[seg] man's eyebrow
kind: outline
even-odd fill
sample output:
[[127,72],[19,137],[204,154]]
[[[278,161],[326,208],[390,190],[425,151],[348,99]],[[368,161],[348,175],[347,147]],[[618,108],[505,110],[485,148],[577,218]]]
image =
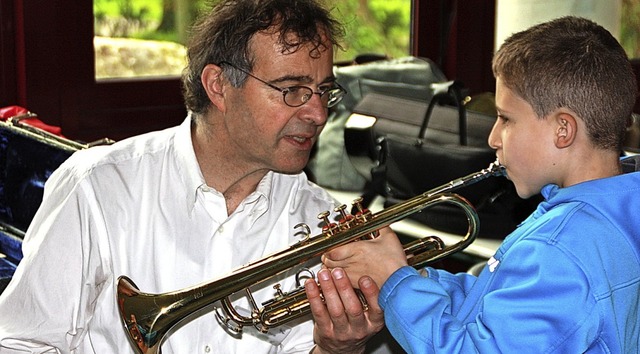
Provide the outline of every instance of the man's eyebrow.
[[[275,84],[285,82],[298,82],[306,84],[310,84],[314,82],[313,78],[307,75],[288,75],[281,77],[271,81],[271,83]],[[327,83],[331,83],[336,81],[336,77],[332,75],[325,78],[320,84]]]

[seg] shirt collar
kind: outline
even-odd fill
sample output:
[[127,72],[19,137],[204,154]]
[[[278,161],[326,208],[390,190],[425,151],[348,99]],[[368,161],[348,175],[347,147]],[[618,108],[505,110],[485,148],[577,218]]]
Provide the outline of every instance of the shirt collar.
[[274,175],[273,171],[269,171],[262,179],[257,186],[255,191],[245,198],[238,207],[237,211],[239,212],[243,211],[246,207],[250,207],[251,211],[248,217],[249,221],[251,224],[255,223],[258,218],[268,211],[269,207],[269,198],[271,194]]
[[[193,118],[190,114],[180,125],[175,135],[175,156],[178,163],[177,167],[185,187],[185,201],[187,209],[191,213],[196,203],[198,189],[207,185],[197,160],[193,146],[192,135]],[[256,203],[258,206],[253,214],[254,221],[268,210],[268,205],[265,201],[269,200],[271,194],[274,175],[273,171],[269,171],[262,179],[259,183],[255,191],[244,200],[239,207],[243,209],[243,205]],[[262,203],[257,203],[262,200]]]

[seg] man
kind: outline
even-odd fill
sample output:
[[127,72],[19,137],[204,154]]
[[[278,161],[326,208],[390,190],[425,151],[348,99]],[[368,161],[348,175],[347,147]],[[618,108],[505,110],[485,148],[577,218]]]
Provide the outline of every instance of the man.
[[407,265],[407,261],[396,237],[387,228],[377,240],[353,243],[328,252],[324,259],[327,267],[344,267],[353,281],[366,273],[382,286],[379,299],[389,330],[406,351],[413,353],[639,353],[640,319],[640,242],[638,238],[640,201],[640,161],[637,157],[620,160],[625,133],[637,95],[637,82],[624,50],[610,33],[592,21],[574,17],[565,17],[531,27],[508,38],[494,57],[493,70],[496,80],[496,102],[498,117],[489,138],[489,145],[494,148],[519,196],[526,198],[541,192],[545,199],[532,214],[508,236],[478,277],[427,268],[425,276]]
[[[162,293],[186,288],[224,275],[238,267],[289,246],[300,239],[293,227],[302,222],[309,223],[313,234],[319,233],[316,214],[333,208],[335,202],[326,192],[309,182],[301,171],[326,121],[329,107],[338,102],[346,92],[336,83],[332,71],[333,49],[342,33],[340,25],[314,0],[223,1],[195,27],[188,51],[189,63],[183,78],[185,102],[191,115],[178,127],[131,138],[107,147],[97,147],[75,153],[48,179],[43,202],[24,240],[24,257],[14,278],[0,299],[0,352],[124,353],[133,352],[119,318],[115,296],[116,277],[127,274],[144,292]],[[331,277],[326,270],[319,278],[327,306],[314,306],[314,313],[320,321],[315,324],[308,318],[290,323],[264,335],[250,326],[240,335],[231,335],[219,324],[211,311],[183,324],[167,337],[162,347],[163,353],[362,353],[366,339],[382,327],[382,314],[375,300],[379,289],[371,282],[362,291],[371,304],[365,312],[346,277]],[[280,283],[284,292],[295,287],[295,269],[259,286],[253,294],[258,305],[274,297],[273,285]],[[235,309],[246,314],[251,308],[248,298],[233,296]]]

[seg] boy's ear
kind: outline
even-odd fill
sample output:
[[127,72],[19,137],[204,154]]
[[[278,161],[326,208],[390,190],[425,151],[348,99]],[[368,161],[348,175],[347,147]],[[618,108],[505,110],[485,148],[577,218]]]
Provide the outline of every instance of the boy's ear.
[[555,140],[556,146],[559,148],[565,148],[571,145],[575,141],[577,132],[577,121],[575,117],[572,113],[568,112],[563,112],[561,111],[556,113],[555,118],[554,117],[556,123]]
[[225,84],[223,80],[221,67],[214,64],[207,64],[204,68],[201,74],[201,81],[207,95],[213,106],[217,107],[218,111],[225,112],[224,88]]

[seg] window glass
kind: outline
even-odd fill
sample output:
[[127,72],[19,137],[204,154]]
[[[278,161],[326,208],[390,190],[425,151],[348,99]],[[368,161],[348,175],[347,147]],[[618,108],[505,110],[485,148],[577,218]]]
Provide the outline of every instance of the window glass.
[[94,40],[96,79],[131,77],[166,76],[179,75],[185,64],[185,30],[191,22],[191,14],[196,14],[198,7],[205,1],[175,0],[94,0]]
[[[187,30],[199,13],[218,1],[202,0],[94,0],[94,40],[96,79],[121,78],[135,78],[179,75],[186,64],[185,47]],[[409,54],[410,32],[411,0],[328,0],[336,17],[344,23],[347,31],[344,45],[345,51],[336,52],[336,61],[349,61],[357,55],[374,53],[394,57],[404,56]]]
[[333,10],[336,17],[342,21],[346,28],[345,52],[340,51],[336,52],[336,61],[348,61],[361,54],[379,54],[391,57],[399,57],[408,55],[410,51],[411,0],[332,0]]

